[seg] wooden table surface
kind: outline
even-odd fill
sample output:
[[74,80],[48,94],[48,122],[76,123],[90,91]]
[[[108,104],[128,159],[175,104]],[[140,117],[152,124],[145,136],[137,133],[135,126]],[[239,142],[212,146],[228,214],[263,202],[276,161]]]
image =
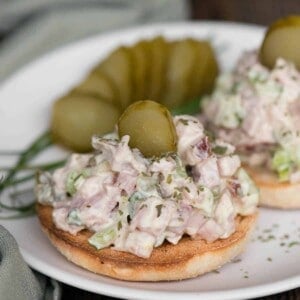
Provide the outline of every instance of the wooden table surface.
[[[62,300],[83,300],[81,299],[88,300],[116,300],[117,298],[108,297],[108,296],[99,295],[78,289],[65,285],[63,285],[63,291]],[[274,295],[266,297],[257,298],[257,299],[266,300],[300,300],[300,287],[299,289],[295,289],[290,291]],[[206,300],[204,299],[200,299],[200,297],[199,296],[199,300]],[[165,300],[163,299],[156,299],[159,300]],[[189,300],[187,299],[181,299],[184,300]]]
[[[264,25],[267,25],[276,19],[288,14],[300,14],[300,0],[190,0],[190,18],[196,20],[206,19],[207,20],[225,20],[239,22],[252,23]],[[71,299],[75,300],[79,299],[94,300],[110,300],[115,298],[94,294],[65,285],[63,285],[63,300],[67,300]],[[259,298],[266,300],[300,300],[300,288],[267,297]]]

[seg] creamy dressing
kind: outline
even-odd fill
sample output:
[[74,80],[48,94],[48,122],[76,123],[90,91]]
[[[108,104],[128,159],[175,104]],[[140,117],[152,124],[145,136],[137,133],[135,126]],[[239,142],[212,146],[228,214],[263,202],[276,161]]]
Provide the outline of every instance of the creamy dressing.
[[93,137],[92,143],[95,150],[94,154],[85,155],[73,154],[65,166],[55,171],[53,175],[46,173],[40,174],[36,190],[40,203],[53,205],[53,219],[57,227],[75,235],[85,227],[94,233],[88,242],[99,249],[111,246],[117,250],[130,252],[138,256],[146,258],[150,256],[154,247],[159,247],[165,240],[176,245],[184,234],[210,242],[230,236],[235,230],[235,218],[238,214],[245,215],[251,214],[255,211],[258,200],[258,192],[252,181],[240,166],[240,158],[234,154],[234,147],[218,140],[210,141],[202,125],[196,118],[184,115],[173,118],[178,138],[178,153],[166,153],[160,157],[146,158],[136,149],[132,149],[128,146],[129,136],[124,136],[120,140],[115,136]]
[[280,58],[276,62],[274,69],[270,70],[259,63],[257,52],[246,52],[239,61],[233,72],[220,76],[215,90],[212,95],[205,100],[203,107],[204,114],[213,130],[220,138],[236,146],[244,161],[253,166],[266,166],[271,169],[277,171],[280,180],[289,180],[293,182],[300,182],[299,172],[300,160],[300,73],[293,64]]

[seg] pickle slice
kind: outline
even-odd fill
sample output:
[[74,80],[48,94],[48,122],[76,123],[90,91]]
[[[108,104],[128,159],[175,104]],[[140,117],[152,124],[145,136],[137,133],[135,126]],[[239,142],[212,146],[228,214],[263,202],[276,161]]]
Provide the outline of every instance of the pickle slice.
[[198,81],[197,85],[201,86],[200,90],[196,90],[194,95],[191,98],[203,95],[204,94],[209,93],[213,90],[214,84],[219,72],[218,65],[214,51],[211,45],[208,41],[197,41],[198,49],[198,54],[200,57],[199,69],[195,71],[195,77],[192,79],[197,82]]
[[186,97],[185,102],[187,102],[194,99],[201,94],[203,88],[203,84],[206,68],[204,63],[203,65],[203,54],[205,55],[204,51],[203,50],[199,45],[200,42],[196,40],[190,38],[190,42],[194,49],[195,53],[195,61],[194,66],[192,70],[193,75],[190,80],[189,87],[189,89]]
[[190,83],[193,75],[193,70],[196,60],[196,53],[193,45],[189,39],[171,43],[171,47],[169,55],[168,64],[166,72],[166,85],[165,89],[162,103],[169,108],[173,108],[178,106],[184,102],[188,94],[189,90]]
[[144,100],[147,94],[147,86],[149,75],[149,68],[151,63],[149,55],[149,41],[144,40],[137,43],[131,48],[133,64],[133,80],[134,94],[133,98],[135,101]]
[[261,63],[270,68],[273,68],[278,57],[280,57],[285,59],[294,63],[299,70],[300,68],[300,16],[289,16],[278,20],[270,26],[266,34],[259,53]]
[[111,80],[104,74],[100,72],[92,72],[80,83],[72,91],[78,94],[89,95],[90,95],[101,98],[101,99],[105,99],[109,102],[114,103],[116,100],[116,90]]
[[130,140],[129,145],[133,148],[138,148],[146,157],[159,156],[167,152],[172,152],[176,151],[176,147],[177,137],[175,127],[170,113],[166,107],[156,102],[148,100],[136,102],[129,106],[123,113],[118,122],[118,128],[119,136],[130,135]]
[[147,94],[148,98],[156,101],[161,102],[162,94],[163,90],[165,86],[165,77],[168,58],[168,45],[166,41],[163,37],[160,36],[153,39],[150,43],[151,67],[149,71],[149,77],[148,90]]
[[119,102],[121,107],[124,109],[132,102],[132,98],[133,90],[132,91],[133,84],[132,75],[133,77],[132,70],[132,59],[130,51],[127,47],[119,47],[108,56],[100,65],[96,67],[95,72],[99,72],[103,73],[112,80],[115,85],[117,89],[118,94],[117,99]]
[[92,150],[91,143],[91,137],[95,134],[104,134],[113,131],[115,125],[120,115],[119,109],[114,105],[102,99],[89,96],[72,94],[61,98],[55,102],[52,111],[51,130],[54,141],[67,147],[77,152],[87,152]]

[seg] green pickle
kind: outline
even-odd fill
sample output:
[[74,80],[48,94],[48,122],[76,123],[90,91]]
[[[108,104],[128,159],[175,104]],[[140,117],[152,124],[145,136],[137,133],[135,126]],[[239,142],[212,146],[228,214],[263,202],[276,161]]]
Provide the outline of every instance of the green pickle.
[[204,94],[209,93],[213,90],[214,84],[219,72],[218,65],[213,49],[208,41],[199,41],[197,42],[198,46],[198,55],[200,55],[200,60],[199,69],[203,68],[204,69],[197,72],[201,72],[201,76],[200,76],[195,80],[199,80],[197,85],[201,86],[201,87],[200,91],[197,91],[198,95],[198,96]]
[[90,95],[104,99],[108,101],[108,102],[115,103],[116,99],[116,94],[117,96],[116,90],[111,80],[104,74],[100,72],[92,72],[80,83],[73,89],[73,92],[77,94]]
[[133,88],[134,92],[133,97],[134,101],[144,100],[147,96],[147,86],[149,74],[149,70],[151,62],[149,58],[149,41],[141,41],[134,45],[130,48],[132,53],[133,65]]
[[120,110],[114,105],[102,99],[89,96],[70,94],[58,99],[54,104],[52,114],[51,127],[51,131],[54,141],[78,152],[87,152],[92,150],[91,143],[91,139],[92,135],[97,134],[102,135],[110,132],[114,130],[114,127],[120,115]]
[[294,63],[299,70],[300,68],[300,15],[293,15],[278,20],[271,25],[268,30],[266,34],[259,53],[260,60],[266,67],[273,68],[278,57],[280,57],[285,59]]
[[133,92],[133,86],[132,59],[131,52],[129,48],[125,47],[120,47],[115,50],[104,60],[94,69],[94,72],[100,72],[104,74],[111,79],[117,88],[117,102],[119,102],[122,109],[124,109],[132,102]]
[[159,156],[168,152],[176,152],[176,147],[177,137],[175,128],[172,117],[166,107],[154,101],[147,100],[136,102],[129,106],[123,113],[118,122],[118,130],[119,136],[130,135],[130,140],[129,145],[133,148],[138,148],[146,157]]
[[189,89],[188,93],[186,97],[186,102],[198,98],[204,94],[211,92],[214,86],[215,81],[218,75],[218,65],[213,49],[208,41],[201,40],[196,40],[190,39],[190,41],[193,45],[195,50],[196,56],[196,61],[192,73],[193,75],[190,82]]
[[161,102],[162,94],[163,90],[165,86],[165,77],[167,65],[168,57],[168,42],[162,37],[160,36],[153,39],[150,44],[150,53],[151,57],[150,59],[151,63],[151,67],[149,71],[149,77],[148,90],[147,94],[148,98],[156,101]]
[[190,85],[193,74],[193,70],[196,60],[196,53],[195,49],[193,45],[189,39],[179,41],[175,42],[174,41],[171,45],[166,73],[166,86],[164,92],[162,103],[169,108],[177,107],[182,104],[185,100],[189,92]]

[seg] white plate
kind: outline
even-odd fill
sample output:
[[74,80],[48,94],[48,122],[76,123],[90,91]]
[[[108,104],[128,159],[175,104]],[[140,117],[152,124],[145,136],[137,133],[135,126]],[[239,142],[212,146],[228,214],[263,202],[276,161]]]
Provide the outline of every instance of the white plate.
[[[300,222],[299,211],[282,211],[267,209],[261,209],[258,227],[253,240],[239,261],[227,264],[217,273],[213,273],[194,279],[177,282],[149,283],[134,283],[124,282],[93,274],[70,263],[53,248],[41,231],[35,217],[18,220],[1,222],[16,238],[25,259],[33,268],[58,280],[85,290],[122,298],[139,299],[234,299],[257,297],[295,288],[300,286]],[[161,34],[171,38],[191,36],[200,38],[209,37],[218,49],[218,54],[223,70],[232,67],[242,50],[257,48],[261,41],[264,29],[260,27],[226,23],[207,23],[198,23],[164,24],[137,28],[94,37],[68,46],[45,56],[21,70],[0,87],[0,125],[1,131],[0,150],[11,150],[21,149],[47,128],[52,101],[82,78],[98,59],[102,58],[114,47],[121,44],[130,44],[139,39]],[[49,152],[41,159],[50,159],[57,155],[63,155],[62,150]]]

